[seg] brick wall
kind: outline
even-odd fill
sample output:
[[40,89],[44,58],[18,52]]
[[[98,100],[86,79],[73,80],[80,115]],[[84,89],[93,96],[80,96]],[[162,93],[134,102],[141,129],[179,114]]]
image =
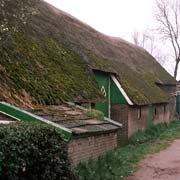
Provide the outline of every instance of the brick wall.
[[161,89],[170,95],[170,97],[168,101],[170,105],[169,107],[170,115],[170,120],[174,120],[176,115],[176,100],[175,93],[177,89],[175,88],[177,88],[176,85],[158,85]]
[[[132,136],[133,134],[139,130],[143,130],[147,128],[148,126],[148,112],[149,114],[148,106],[129,106],[128,119],[128,137]],[[170,109],[171,104],[153,104],[152,109],[152,118],[153,116],[152,122],[154,125],[165,122],[171,122],[169,121],[174,119],[171,119],[171,107]],[[141,114],[139,118],[138,112],[141,108]]]
[[128,137],[129,137],[139,130],[143,130],[147,128],[148,126],[148,106],[129,106],[128,119]]
[[111,107],[111,119],[120,123],[124,126],[120,129],[119,130],[117,134],[118,138],[117,136],[118,141],[118,145],[123,145],[127,143],[128,141],[128,110],[129,106],[127,105],[116,104],[112,104]]
[[117,133],[115,132],[111,133],[96,136],[92,136],[87,138],[83,138],[75,140],[72,140],[68,145],[68,155],[71,162],[73,166],[77,165],[79,162],[84,161],[91,159],[95,159],[101,155],[109,151],[115,149],[113,148],[117,147]]
[[[171,119],[170,114],[170,105],[168,104],[157,104],[153,105],[153,123],[154,125],[165,122],[170,122]],[[156,112],[155,114],[155,110],[156,108]]]

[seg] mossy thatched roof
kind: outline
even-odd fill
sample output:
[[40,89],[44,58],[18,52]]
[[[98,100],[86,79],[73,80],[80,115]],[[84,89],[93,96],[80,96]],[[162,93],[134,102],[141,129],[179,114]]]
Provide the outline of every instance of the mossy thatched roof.
[[[20,101],[21,98],[25,103],[30,104],[36,102],[50,104],[58,104],[65,100],[90,101],[96,101],[101,97],[94,77],[92,71],[94,69],[115,73],[122,86],[132,101],[136,104],[161,103],[167,101],[167,96],[156,84],[156,82],[163,84],[175,84],[176,82],[156,61],[150,54],[141,48],[135,46],[121,39],[113,38],[103,35],[92,28],[69,15],[40,0],[14,0],[12,1],[7,1],[3,7],[3,13],[0,13],[0,20],[7,12],[6,24],[8,31],[3,34],[0,44],[0,98],[10,101]],[[13,12],[10,11],[13,6]],[[13,14],[19,14],[14,17]]]

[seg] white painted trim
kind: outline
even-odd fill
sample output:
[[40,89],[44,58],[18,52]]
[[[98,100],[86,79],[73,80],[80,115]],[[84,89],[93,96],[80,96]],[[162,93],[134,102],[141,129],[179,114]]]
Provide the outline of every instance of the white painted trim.
[[105,120],[111,123],[120,127],[124,126],[122,124],[115,121],[109,118],[105,117],[104,116],[104,120]]
[[114,82],[118,88],[119,90],[122,94],[126,100],[129,105],[133,105],[133,103],[128,96],[122,87],[119,82],[114,75],[111,75],[111,77]]
[[[0,103],[10,107],[17,110],[22,112],[35,118],[39,120],[40,121],[44,122],[53,126],[61,129],[70,133],[71,133],[73,132],[69,129],[68,129],[65,127],[51,121],[50,121],[38,116],[26,111],[14,106],[9,104],[5,102],[0,102]],[[12,118],[16,118],[14,117],[12,116]],[[17,117],[16,119],[18,120]]]

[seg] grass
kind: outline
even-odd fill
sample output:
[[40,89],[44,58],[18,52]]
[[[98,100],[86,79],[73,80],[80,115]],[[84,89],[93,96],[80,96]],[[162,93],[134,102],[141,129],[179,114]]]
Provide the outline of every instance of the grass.
[[180,121],[176,120],[168,124],[166,123],[161,124],[152,127],[143,132],[144,131],[139,131],[128,141],[130,141],[127,146],[118,148],[114,151],[110,152],[96,160],[91,160],[88,162],[80,163],[75,170],[76,175],[78,176],[80,180],[123,180],[127,176],[132,175],[136,169],[138,162],[146,156],[144,155],[156,153],[165,148],[174,140],[180,138]]

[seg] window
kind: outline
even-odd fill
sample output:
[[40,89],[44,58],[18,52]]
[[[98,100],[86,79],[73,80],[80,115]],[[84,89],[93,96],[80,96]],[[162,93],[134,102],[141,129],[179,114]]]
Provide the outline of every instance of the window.
[[141,117],[141,107],[139,107],[138,112],[138,119],[142,118]]
[[95,103],[91,103],[91,109],[95,109]]
[[155,106],[154,111],[154,116],[157,116],[158,112],[157,113],[157,108]]

